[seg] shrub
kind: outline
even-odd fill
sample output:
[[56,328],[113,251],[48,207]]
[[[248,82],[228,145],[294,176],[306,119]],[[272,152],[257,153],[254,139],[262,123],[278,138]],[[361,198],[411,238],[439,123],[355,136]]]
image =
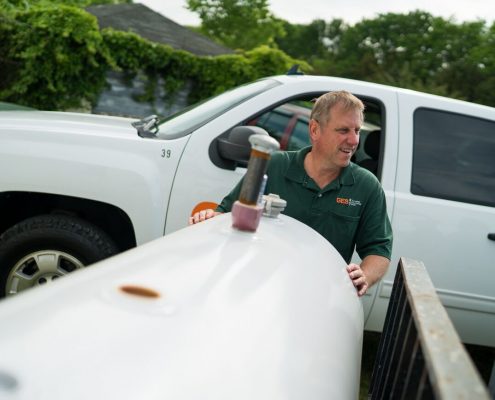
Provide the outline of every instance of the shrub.
[[139,73],[148,75],[148,87],[141,101],[153,101],[158,78],[162,78],[166,93],[171,97],[187,82],[193,83],[189,101],[194,102],[221,92],[238,85],[264,76],[285,73],[292,64],[299,63],[309,71],[309,65],[293,59],[281,51],[264,46],[244,53],[211,57],[197,56],[187,52],[173,49],[169,46],[148,41],[133,33],[106,29],[100,31],[95,17],[78,7],[45,5],[14,12],[4,12],[1,18],[5,23],[0,24],[0,50],[5,56],[0,62],[5,78],[0,88],[0,99],[43,109],[65,109],[78,106],[85,102],[95,103],[105,84],[106,73],[112,69],[122,71],[130,78]]
[[55,7],[34,7],[27,11],[16,12],[11,18],[6,18],[0,29],[0,38],[10,84],[1,90],[0,97],[6,100],[39,108],[60,109],[77,106],[84,100],[94,101],[105,84],[105,71],[114,64],[104,43],[95,18],[80,8],[59,5]]

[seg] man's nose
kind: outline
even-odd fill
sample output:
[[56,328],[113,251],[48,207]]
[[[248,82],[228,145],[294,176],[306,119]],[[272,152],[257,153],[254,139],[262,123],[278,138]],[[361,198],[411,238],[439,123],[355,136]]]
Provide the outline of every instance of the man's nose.
[[348,138],[348,142],[350,145],[357,146],[359,143],[359,137],[360,139],[359,133],[352,133]]

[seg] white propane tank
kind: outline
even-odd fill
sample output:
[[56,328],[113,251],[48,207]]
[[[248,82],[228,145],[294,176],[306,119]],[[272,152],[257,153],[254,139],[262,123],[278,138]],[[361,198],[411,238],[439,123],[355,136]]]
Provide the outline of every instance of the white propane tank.
[[67,276],[48,287],[36,288],[0,302],[0,399],[47,400],[172,399],[176,400],[289,399],[354,399],[358,398],[363,327],[362,305],[345,270],[346,263],[334,248],[320,235],[302,223],[283,215],[276,219],[263,217],[256,233],[238,231],[232,228],[230,214],[226,214],[186,228]]

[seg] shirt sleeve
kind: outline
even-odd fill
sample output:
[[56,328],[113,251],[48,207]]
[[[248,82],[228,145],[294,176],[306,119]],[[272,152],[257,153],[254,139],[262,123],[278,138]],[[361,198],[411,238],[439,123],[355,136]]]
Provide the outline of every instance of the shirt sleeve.
[[386,198],[381,186],[377,184],[372,192],[371,196],[362,216],[356,238],[356,250],[362,260],[369,255],[377,255],[385,257],[390,260],[391,256],[393,239],[391,224],[387,214]]
[[224,213],[226,212],[230,212],[232,208],[233,204],[239,197],[240,192],[242,184],[244,178],[242,178],[227,196],[224,197],[222,201],[217,207],[215,211]]
[[[270,193],[270,188],[276,187],[285,184],[282,177],[285,170],[289,165],[290,159],[287,155],[287,152],[276,151],[272,154],[268,164],[266,173],[268,177],[267,185],[263,194]],[[223,212],[230,212],[234,203],[239,197],[244,177],[243,177],[232,190],[222,201],[214,211],[225,213]],[[277,191],[273,191],[273,193],[277,193]]]

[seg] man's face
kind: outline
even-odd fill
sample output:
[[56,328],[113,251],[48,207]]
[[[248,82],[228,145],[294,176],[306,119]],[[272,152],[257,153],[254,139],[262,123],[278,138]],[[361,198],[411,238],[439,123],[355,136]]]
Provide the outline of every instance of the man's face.
[[313,149],[326,160],[326,167],[333,168],[343,168],[349,165],[351,157],[355,152],[359,143],[359,133],[362,123],[361,116],[358,110],[345,110],[341,104],[337,104],[331,109],[329,120],[325,126],[313,120],[310,123],[310,131],[313,141]]

